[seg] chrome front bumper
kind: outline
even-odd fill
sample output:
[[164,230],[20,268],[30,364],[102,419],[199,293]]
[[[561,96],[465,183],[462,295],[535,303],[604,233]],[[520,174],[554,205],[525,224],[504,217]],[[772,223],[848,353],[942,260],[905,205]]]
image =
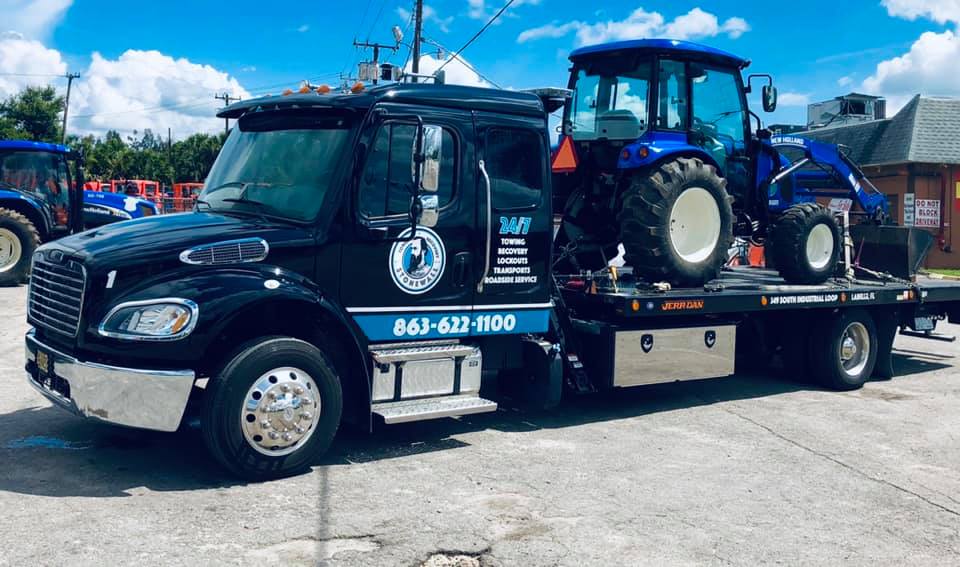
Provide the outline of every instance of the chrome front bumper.
[[[35,337],[34,331],[30,330],[26,336],[26,367],[29,383],[50,401],[78,415],[118,425],[168,432],[177,431],[196,377],[192,370],[173,371],[124,368],[81,361],[39,342]],[[37,363],[39,350],[41,358],[46,358],[47,372],[41,373]]]

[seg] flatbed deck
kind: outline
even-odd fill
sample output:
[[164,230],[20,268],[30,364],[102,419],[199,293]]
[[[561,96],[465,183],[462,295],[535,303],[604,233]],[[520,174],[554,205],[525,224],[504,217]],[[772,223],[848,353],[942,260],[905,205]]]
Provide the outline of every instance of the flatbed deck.
[[630,282],[629,274],[615,285],[609,278],[594,280],[572,277],[558,277],[561,292],[567,307],[578,317],[627,319],[632,320],[668,316],[727,315],[735,316],[758,312],[861,306],[898,305],[930,308],[944,314],[954,311],[960,316],[960,281],[945,280],[920,277],[916,282],[834,279],[819,285],[788,285],[774,270],[752,267],[726,268],[719,278],[700,288],[674,288],[661,291],[645,283]]

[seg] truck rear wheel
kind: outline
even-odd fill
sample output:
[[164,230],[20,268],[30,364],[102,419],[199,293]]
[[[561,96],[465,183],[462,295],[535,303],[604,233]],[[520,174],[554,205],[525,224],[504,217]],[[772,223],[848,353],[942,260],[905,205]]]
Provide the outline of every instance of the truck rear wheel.
[[823,206],[816,203],[805,203],[791,206],[775,224],[771,232],[770,242],[773,264],[788,283],[805,284],[816,284],[823,283],[833,275],[839,257],[841,240],[839,228],[831,212]]
[[29,271],[33,254],[40,243],[40,237],[36,227],[27,217],[20,213],[9,209],[0,208],[0,286],[6,286],[17,285],[26,281]]
[[700,285],[717,277],[727,258],[728,250],[733,240],[731,198],[726,191],[726,183],[713,166],[695,158],[679,158],[662,164],[650,175],[634,177],[622,198],[618,219],[621,229],[621,240],[626,251],[625,260],[643,278],[655,281],[665,280],[678,285]]
[[313,461],[328,449],[339,425],[342,409],[342,394],[338,376],[324,354],[311,344],[292,338],[268,338],[251,342],[244,346],[208,384],[203,408],[201,428],[206,445],[215,459],[234,474],[250,480],[263,480],[282,477],[305,471]]
[[859,389],[871,377],[876,361],[878,347],[876,327],[872,317],[865,309],[851,309],[840,312],[839,316],[831,314],[823,318],[815,333],[811,338],[811,369],[818,380],[826,387],[841,391]]

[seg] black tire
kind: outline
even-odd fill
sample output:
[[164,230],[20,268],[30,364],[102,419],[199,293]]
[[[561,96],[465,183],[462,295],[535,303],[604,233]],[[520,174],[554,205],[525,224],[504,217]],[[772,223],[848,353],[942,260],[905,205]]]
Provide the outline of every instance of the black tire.
[[[820,284],[830,278],[835,272],[841,248],[841,237],[839,228],[833,214],[827,209],[818,203],[804,203],[790,207],[777,221],[772,229],[768,244],[771,248],[773,264],[788,283],[799,284]],[[833,238],[833,245],[829,249],[829,256],[819,253],[815,259],[809,256],[807,246],[811,235],[818,226],[826,226]]]
[[[342,411],[342,395],[341,386],[333,365],[320,349],[299,339],[273,337],[253,341],[241,347],[236,355],[230,358],[218,375],[211,378],[206,389],[201,418],[201,430],[206,445],[214,458],[233,474],[246,479],[258,481],[293,475],[304,471],[329,448],[339,425]],[[319,394],[320,411],[311,418],[313,430],[300,446],[288,454],[277,456],[262,453],[246,438],[240,419],[259,411],[246,409],[248,391],[267,373],[285,367],[300,369],[312,378]],[[297,410],[310,406],[298,405]],[[270,382],[276,383],[271,375]]]
[[[871,376],[876,362],[878,343],[875,323],[868,311],[861,309],[850,309],[825,316],[816,327],[817,331],[811,336],[810,349],[810,368],[814,377],[827,388],[843,391],[859,389]],[[854,342],[863,341],[854,352],[856,358],[844,359],[852,354],[845,346],[844,341],[854,332],[859,334],[859,338],[851,338]]]
[[40,243],[40,235],[35,225],[25,215],[10,209],[0,208],[0,230],[5,229],[18,241],[20,256],[15,262],[7,266],[0,266],[0,286],[12,286],[21,284],[27,280],[33,255]]
[[[634,177],[623,195],[617,219],[621,230],[621,240],[625,250],[625,263],[633,267],[635,273],[650,281],[667,281],[676,285],[701,285],[717,277],[727,260],[728,250],[733,240],[732,228],[733,224],[732,199],[726,192],[726,180],[719,176],[715,167],[695,158],[678,158],[662,164],[649,175]],[[671,231],[671,216],[678,199],[690,189],[704,189],[714,201],[719,213],[719,234],[712,250],[701,258],[685,259],[677,249]],[[678,234],[686,234],[686,228],[679,228]]]

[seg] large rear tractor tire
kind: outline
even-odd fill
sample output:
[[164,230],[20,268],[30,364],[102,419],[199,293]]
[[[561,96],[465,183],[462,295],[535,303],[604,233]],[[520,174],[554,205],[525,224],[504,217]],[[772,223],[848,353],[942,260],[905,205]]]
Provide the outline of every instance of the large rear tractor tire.
[[679,158],[661,165],[649,175],[635,177],[622,197],[618,218],[621,230],[621,240],[625,250],[625,261],[640,276],[650,281],[667,281],[676,285],[701,285],[717,277],[728,257],[728,250],[733,240],[731,199],[726,190],[726,182],[717,172],[716,168],[696,158]]
[[29,273],[32,257],[40,242],[40,236],[36,227],[27,217],[20,213],[10,209],[0,208],[0,286],[12,286],[25,282]]
[[834,274],[839,257],[841,246],[840,230],[834,217],[828,209],[816,203],[805,203],[791,206],[774,225],[768,242],[771,249],[774,265],[786,281],[793,284],[819,284],[824,282]]

